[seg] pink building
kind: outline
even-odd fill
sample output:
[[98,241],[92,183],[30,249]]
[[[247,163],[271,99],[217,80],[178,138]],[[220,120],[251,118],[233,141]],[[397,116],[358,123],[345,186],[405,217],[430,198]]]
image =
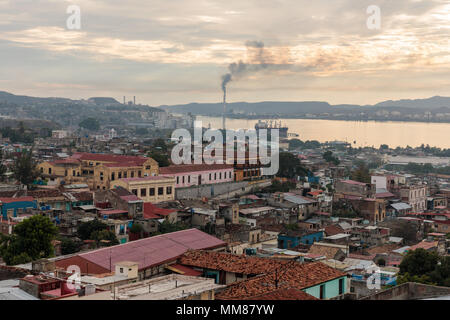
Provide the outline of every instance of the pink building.
[[204,184],[211,184],[228,182],[232,182],[234,178],[234,169],[232,165],[222,164],[213,164],[209,165],[205,164],[193,164],[189,165],[174,165],[167,167],[160,167],[160,175],[175,177],[175,188],[186,187]]

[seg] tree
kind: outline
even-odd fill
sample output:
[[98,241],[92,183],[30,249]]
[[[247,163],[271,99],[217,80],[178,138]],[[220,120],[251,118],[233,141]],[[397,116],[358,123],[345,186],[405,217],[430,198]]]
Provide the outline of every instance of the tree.
[[8,265],[12,265],[29,262],[43,258],[51,257],[54,253],[54,248],[51,242],[55,239],[58,230],[56,226],[52,223],[48,217],[39,215],[35,215],[19,223],[14,229],[14,233],[10,236],[3,236],[1,243],[0,252],[3,259]]
[[400,264],[400,273],[407,273],[412,276],[416,275],[421,276],[430,272],[434,271],[436,267],[439,260],[439,256],[433,252],[429,252],[421,248],[408,252]]
[[183,230],[188,228],[189,227],[180,222],[173,223],[168,220],[164,220],[159,226],[159,230],[158,234],[163,234],[178,231]]
[[133,224],[129,230],[130,233],[140,234],[143,230],[143,228],[141,224],[137,223],[133,223]]
[[91,131],[98,131],[100,127],[99,121],[97,119],[93,118],[89,117],[91,118],[87,118],[80,122],[79,125],[82,128],[84,128]]
[[75,241],[69,238],[63,238],[61,241],[61,251],[62,255],[72,254],[77,252],[80,251],[81,245],[82,244],[78,241]]
[[300,160],[296,156],[291,153],[287,152],[279,152],[279,170],[277,174],[280,177],[293,178],[296,176],[305,176],[308,174],[308,170],[301,165]]
[[152,147],[158,150],[165,152],[168,150],[167,144],[165,142],[162,138],[157,138],[153,143]]
[[328,162],[331,162],[335,164],[335,165],[339,165],[340,161],[339,159],[334,156],[333,157],[333,152],[329,151],[327,151],[323,154],[323,158]]
[[369,170],[365,163],[362,163],[358,165],[357,169],[352,172],[351,176],[352,180],[353,180],[365,183],[369,183],[371,182],[371,178]]
[[35,179],[40,175],[38,169],[36,168],[36,164],[33,158],[32,159],[32,154],[31,150],[29,151],[24,150],[20,155],[16,157],[12,169],[15,179],[19,181],[24,185],[28,187],[32,184]]
[[79,237],[83,240],[93,239],[91,237],[93,233],[97,231],[105,230],[107,229],[107,225],[97,219],[93,219],[95,220],[90,221],[80,224],[77,230],[77,233]]
[[5,175],[7,171],[7,167],[4,165],[2,159],[3,161],[3,150],[0,150],[0,181],[4,181],[5,179]]
[[119,244],[119,242],[115,234],[111,231],[104,229],[106,230],[97,230],[92,232],[90,238],[91,240],[95,240],[98,246],[101,241],[105,240],[109,242],[105,246],[110,246]]
[[264,191],[269,193],[280,192],[288,192],[291,190],[296,188],[296,184],[292,182],[288,181],[284,182],[280,182],[278,179],[274,179],[273,181],[272,179],[272,184],[264,189]]
[[156,161],[158,162],[159,167],[166,167],[170,165],[169,159],[167,155],[160,152],[153,151],[149,153],[148,156],[152,158]]

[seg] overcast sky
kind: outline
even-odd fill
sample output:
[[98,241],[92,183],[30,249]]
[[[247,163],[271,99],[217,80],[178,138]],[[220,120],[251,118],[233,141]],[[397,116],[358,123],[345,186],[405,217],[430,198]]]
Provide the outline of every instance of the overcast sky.
[[[318,100],[332,103],[369,104],[389,99],[423,98],[435,95],[450,96],[450,0],[209,0],[0,0],[0,90],[21,94],[45,97],[56,96],[79,99],[95,96],[112,96],[121,102],[124,95],[130,100],[134,94],[138,102],[152,105],[222,101],[221,76],[228,72],[228,64],[240,61],[254,65],[263,62],[275,67],[264,68],[243,74],[228,84],[228,101],[257,101],[278,100],[287,101]],[[69,30],[65,22],[69,16],[65,11],[73,3],[81,8],[81,30]],[[371,31],[366,24],[369,15],[366,11],[369,5],[377,5],[381,10],[381,29]],[[264,42],[264,50],[247,47],[247,41]]]

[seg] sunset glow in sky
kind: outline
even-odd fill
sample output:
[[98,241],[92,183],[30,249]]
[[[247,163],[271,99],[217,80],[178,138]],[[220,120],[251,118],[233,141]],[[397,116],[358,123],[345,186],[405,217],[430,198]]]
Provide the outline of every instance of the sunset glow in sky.
[[[77,99],[95,96],[111,96],[120,101],[124,95],[137,97],[137,102],[153,105],[199,102],[221,102],[220,78],[227,70],[229,63],[241,61],[255,63],[255,54],[245,46],[246,41],[259,41],[265,44],[264,62],[285,67],[268,69],[249,74],[229,84],[228,101],[252,101],[275,100],[289,101],[318,100],[332,103],[369,104],[391,99],[424,98],[436,95],[450,96],[450,0],[226,0],[72,0],[0,0],[0,91],[36,96],[57,96]],[[67,8],[71,3],[81,8],[81,30],[67,30]],[[370,4],[381,8],[381,30],[370,30],[365,23],[369,15],[365,11]]]

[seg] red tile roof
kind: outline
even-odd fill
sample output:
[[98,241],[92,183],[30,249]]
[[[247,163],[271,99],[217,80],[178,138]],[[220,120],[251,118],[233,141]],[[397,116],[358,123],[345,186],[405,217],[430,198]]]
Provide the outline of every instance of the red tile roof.
[[221,270],[229,272],[247,274],[262,274],[289,263],[286,261],[282,261],[273,259],[269,259],[251,256],[237,255],[227,253],[208,251],[190,250],[180,257],[179,262],[184,265],[209,269],[216,270]]
[[296,289],[292,288],[288,289],[282,288],[273,291],[250,297],[243,297],[242,300],[320,300],[315,297],[301,290]]
[[144,218],[149,219],[159,219],[163,218],[176,211],[177,210],[161,208],[156,206],[149,202],[146,203],[144,203],[143,214]]
[[32,197],[30,196],[26,196],[24,197],[19,197],[15,198],[9,197],[1,197],[0,200],[1,203],[6,203],[23,202],[32,202],[36,200]]
[[272,292],[277,289],[294,289],[301,290],[318,285],[325,282],[342,277],[346,277],[346,274],[320,262],[304,263],[302,264],[298,262],[292,261],[284,269],[272,270],[270,273],[232,284],[216,295],[216,299],[221,300],[236,300],[245,299],[245,297],[254,297]]
[[112,164],[127,165],[137,165],[141,166],[145,162],[151,158],[135,156],[116,155],[112,154],[106,154],[84,153],[76,153],[71,156],[68,160],[72,160],[77,159],[85,161],[95,161],[108,162]]

